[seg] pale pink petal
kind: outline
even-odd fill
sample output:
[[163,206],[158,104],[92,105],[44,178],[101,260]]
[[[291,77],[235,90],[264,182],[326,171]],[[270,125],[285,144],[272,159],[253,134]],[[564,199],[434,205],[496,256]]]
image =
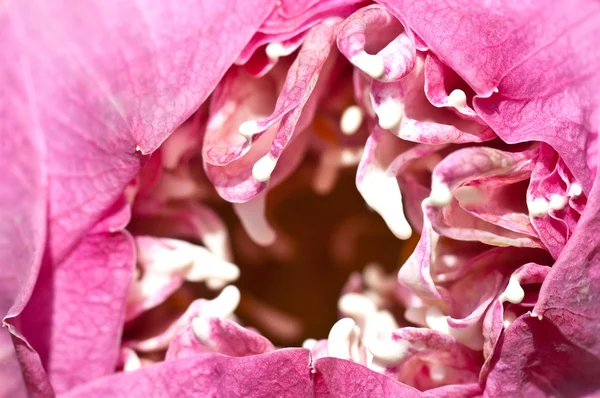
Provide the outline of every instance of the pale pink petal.
[[[324,81],[315,89],[320,76],[324,79],[330,74],[336,57],[329,57],[331,46],[335,38],[336,26],[324,23],[312,28],[288,73],[274,110],[269,117],[246,121],[239,126],[239,131],[253,146],[245,156],[219,168],[205,160],[205,168],[208,176],[221,196],[231,202],[246,202],[266,188],[268,180],[275,184],[290,173],[300,160],[306,142],[297,138],[308,126],[316,109],[317,101],[326,88]],[[267,132],[270,127],[278,125],[272,138]],[[289,144],[297,147],[284,151]],[[279,161],[283,154],[287,155],[287,159],[283,158]]]
[[226,261],[231,261],[232,257],[230,239],[225,223],[221,219],[210,207],[198,202],[187,201],[179,206],[168,207],[156,202],[145,203],[139,206],[135,206],[133,210],[134,218],[128,228],[135,233],[146,234],[151,234],[155,236],[166,236],[183,239],[202,241],[207,249],[211,251],[217,258]]
[[[245,356],[258,355],[276,350],[269,340],[257,333],[243,327],[234,322],[225,319],[215,318],[200,318],[193,319],[191,327],[183,331],[171,342],[167,355],[168,360],[179,359],[188,356],[204,352],[215,352],[230,356],[240,357]],[[195,339],[198,341],[192,343],[190,339]],[[188,350],[182,350],[182,347],[188,347]]]
[[166,349],[179,332],[191,324],[193,319],[197,317],[206,318],[215,316],[222,317],[230,317],[239,303],[240,295],[239,290],[233,286],[228,286],[213,300],[200,299],[194,300],[182,315],[169,324],[165,325],[152,325],[155,329],[163,326],[163,330],[159,330],[157,334],[151,334],[154,330],[147,330],[144,336],[138,339],[127,341],[126,346],[138,351],[148,352]]
[[399,154],[410,148],[411,144],[399,139],[386,131],[376,128],[371,134],[366,144],[364,153],[357,170],[356,186],[368,205],[381,215],[394,235],[401,239],[408,239],[413,233],[403,212],[402,195],[394,170],[390,170],[389,166]]
[[467,347],[459,343],[451,336],[429,329],[408,327],[399,329],[392,334],[390,341],[386,341],[384,345],[369,348],[374,356],[374,361],[379,361],[386,366],[385,373],[405,383],[421,390],[426,390],[448,384],[460,384],[472,382],[476,382],[480,363],[479,356]]
[[432,187],[431,194],[424,208],[435,229],[443,235],[460,240],[479,240],[485,243],[502,246],[509,245],[536,247],[542,246],[537,238],[537,233],[530,222],[529,215],[525,213],[525,202],[518,197],[523,191],[518,183],[525,180],[531,175],[537,148],[516,152],[508,152],[486,147],[469,147],[453,152],[436,166],[432,174]]

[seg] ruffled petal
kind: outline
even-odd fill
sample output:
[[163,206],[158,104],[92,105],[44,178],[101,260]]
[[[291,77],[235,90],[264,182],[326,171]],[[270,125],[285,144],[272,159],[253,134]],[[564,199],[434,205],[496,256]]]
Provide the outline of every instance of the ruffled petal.
[[402,25],[384,8],[378,5],[373,5],[362,8],[346,19],[340,29],[337,40],[338,47],[343,55],[356,67],[374,79],[385,81],[396,81],[410,73],[416,62],[416,49],[406,34],[402,32]]
[[[315,111],[319,94],[313,93],[320,75],[329,75],[335,59],[329,56],[337,28],[335,24],[321,24],[311,29],[301,49],[289,70],[274,110],[269,117],[256,120],[247,120],[239,126],[239,133],[246,138],[252,147],[246,155],[222,167],[218,167],[205,160],[205,168],[208,176],[221,196],[230,202],[246,202],[266,188],[266,182],[276,183],[289,174],[300,160],[306,142],[297,138],[308,126]],[[293,150],[285,151],[288,144],[298,146]],[[266,133],[273,126],[273,135]],[[325,88],[321,82],[321,87],[316,91],[321,91]],[[281,156],[287,153],[287,159]]]
[[398,81],[389,83],[373,81],[371,88],[371,96],[373,107],[378,117],[378,122],[381,127],[390,131],[401,138],[411,141],[434,145],[453,143],[481,142],[490,140],[496,137],[493,131],[488,127],[473,121],[465,119],[448,109],[440,109],[431,104],[427,98],[424,91],[425,77],[424,59],[422,55],[416,58],[415,66],[409,74]]

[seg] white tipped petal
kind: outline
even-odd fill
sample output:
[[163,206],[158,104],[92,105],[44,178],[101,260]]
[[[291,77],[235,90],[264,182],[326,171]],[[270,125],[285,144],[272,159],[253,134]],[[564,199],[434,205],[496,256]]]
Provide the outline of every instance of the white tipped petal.
[[253,176],[257,181],[261,182],[265,182],[269,180],[274,169],[277,164],[277,160],[273,158],[269,153],[257,161],[254,165],[252,171]]
[[332,357],[343,359],[347,359],[351,358],[351,344],[357,334],[356,325],[354,321],[350,318],[343,318],[336,322],[331,329],[328,338],[328,355]]
[[217,317],[224,318],[232,315],[238,306],[241,298],[240,292],[233,284],[225,287],[217,297],[208,301],[202,311],[201,315],[203,318],[212,317]]
[[265,50],[266,54],[271,60],[275,61],[282,56],[288,55],[287,54],[286,50],[281,43],[277,42],[272,42],[267,45]]
[[247,233],[254,242],[262,246],[268,246],[275,242],[276,236],[275,232],[268,222],[265,215],[266,197],[267,190],[265,190],[247,202],[234,204],[234,209]]
[[465,108],[467,103],[467,98],[465,92],[459,89],[456,89],[452,91],[448,97],[448,105],[455,108],[460,111],[461,110]]
[[375,303],[363,294],[355,293],[346,293],[338,300],[338,309],[345,315],[355,318],[361,318],[363,319],[370,315],[375,314],[377,310]]
[[368,350],[373,356],[373,362],[380,363],[386,365],[393,365],[402,361],[405,356],[410,344],[405,340],[394,341],[390,338],[386,339],[382,339],[371,342],[368,346]]
[[548,214],[549,207],[549,203],[545,199],[540,197],[535,199],[532,201],[527,203],[530,217],[542,217]]
[[353,105],[347,108],[346,108],[341,117],[340,122],[340,128],[343,133],[347,135],[351,135],[357,132],[361,125],[363,121],[364,116],[360,106]]
[[257,134],[260,130],[260,128],[257,122],[255,121],[249,120],[251,121],[246,121],[241,124],[238,129],[238,132],[245,138],[249,141],[250,141],[253,135]]
[[482,204],[485,198],[482,190],[475,186],[465,186],[457,188],[453,193],[453,196],[458,200],[461,205],[477,205]]
[[358,189],[368,205],[382,216],[387,225],[395,236],[400,239],[407,240],[412,234],[412,230],[403,212],[402,197],[396,177],[387,175],[383,172],[371,171],[365,175],[358,185]]
[[571,185],[567,194],[570,197],[577,197],[583,193],[583,191],[582,186],[578,183],[574,182],[576,183],[571,184]]
[[377,79],[384,75],[385,71],[385,65],[384,61],[380,56],[368,54],[364,51],[351,58],[351,63],[353,64],[372,78]]
[[511,276],[507,287],[504,292],[500,295],[499,299],[504,302],[505,301],[515,304],[521,303],[525,295],[524,291],[519,282],[518,278],[514,276]]
[[452,194],[449,188],[446,184],[442,183],[433,183],[431,193],[429,198],[432,205],[440,207],[447,205],[451,202]]
[[403,116],[404,108],[402,104],[392,99],[388,99],[381,103],[381,105],[376,109],[376,113],[378,117],[378,123],[381,128],[387,130],[393,130],[399,126]]
[[555,211],[559,211],[563,209],[564,209],[568,202],[568,197],[566,196],[558,195],[556,194],[551,196],[549,204],[549,208]]

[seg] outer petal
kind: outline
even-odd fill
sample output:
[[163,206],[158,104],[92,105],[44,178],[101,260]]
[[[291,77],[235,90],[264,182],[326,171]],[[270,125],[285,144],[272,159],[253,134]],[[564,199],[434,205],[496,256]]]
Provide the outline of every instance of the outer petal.
[[204,397],[208,398],[225,397],[240,397],[257,398],[261,397],[304,398],[313,397],[313,386],[308,366],[309,362],[309,352],[305,349],[285,349],[266,354],[240,358],[230,357],[218,354],[205,354],[146,367],[134,372],[120,373],[97,380],[63,395],[66,398],[122,397],[132,398],[161,397],[168,398]]
[[[125,232],[112,234],[104,232],[87,236],[58,268],[52,268],[52,263],[44,262],[35,290],[27,306],[17,319],[19,329],[33,349],[38,353],[56,392],[63,392],[75,386],[113,372],[118,358],[121,334],[125,319],[125,304],[134,264],[134,252],[132,238]],[[37,367],[36,360],[21,355],[22,364],[26,373]]]
[[[0,78],[3,88],[0,93],[0,166],[3,171],[0,180],[0,258],[4,259],[0,275],[0,316],[4,324],[5,315],[13,315],[21,311],[33,289],[41,261],[46,231],[46,174],[44,158],[44,141],[39,125],[29,118],[30,106],[24,70],[26,66],[19,62],[7,62],[20,59],[20,50],[14,37],[13,26],[8,14],[2,11],[0,15],[0,33],[3,43],[0,47]],[[19,365],[15,358],[15,350],[7,331],[3,328],[0,335],[0,385],[6,386],[6,390],[0,393],[2,397],[21,397],[27,394],[22,378]]]
[[350,361],[329,357],[316,360],[314,366],[316,372],[314,381],[315,385],[314,397],[334,397],[356,398],[369,397],[381,397],[385,398],[400,397],[412,398],[425,397],[429,397],[429,394],[424,394],[413,388],[404,384],[398,382],[384,375],[371,370],[359,364]]
[[[50,235],[53,258],[59,260],[74,243],[98,220],[99,216],[118,196],[140,167],[140,156],[135,152],[150,153],[204,101],[241,49],[270,10],[271,1],[205,3],[194,1],[180,2],[176,5],[148,0],[141,3],[116,1],[86,3],[64,0],[52,3],[41,1],[30,3],[12,2],[6,11],[27,30],[20,32],[21,45],[26,49],[29,63],[36,66],[28,72],[38,109],[37,117],[47,137],[50,190]],[[99,175],[94,184],[83,184]],[[208,36],[212,40],[198,40]]]
[[[595,72],[600,67],[600,54],[597,50],[595,38],[600,34],[600,4],[591,0],[560,0],[549,4],[545,1],[488,3],[484,4],[465,1],[422,1],[408,0],[400,1],[380,0],[413,30],[442,61],[453,69],[480,95],[488,98],[475,98],[475,109],[503,140],[510,143],[536,140],[545,142],[555,148],[588,194],[596,168],[593,159],[597,152],[595,146],[600,119],[598,112],[600,104],[600,76]],[[588,162],[580,161],[583,153]],[[500,91],[492,95],[495,87]]]

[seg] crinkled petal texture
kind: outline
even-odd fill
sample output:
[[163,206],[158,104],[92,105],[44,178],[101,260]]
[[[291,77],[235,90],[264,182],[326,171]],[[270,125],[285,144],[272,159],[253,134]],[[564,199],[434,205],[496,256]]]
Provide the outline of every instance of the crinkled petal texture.
[[564,248],[541,288],[539,299],[532,313],[535,317],[524,315],[512,324],[500,338],[487,381],[486,390],[489,396],[498,396],[529,393],[535,396],[593,396],[600,388],[598,377],[600,370],[600,320],[597,309],[597,298],[600,293],[600,259],[598,255],[600,223],[598,216],[600,209],[600,182],[597,177],[589,202],[574,234]]
[[313,396],[313,389],[308,366],[310,360],[308,350],[302,349],[284,349],[262,355],[246,357],[233,357],[220,354],[210,354],[198,355],[174,361],[168,361],[129,373],[120,373],[98,380],[74,390],[63,396],[68,397],[129,397],[134,398],[141,397],[248,397],[252,398],[265,397],[308,398]]
[[310,365],[311,360],[309,351],[305,349],[284,349],[253,356],[236,357],[213,353],[191,356],[154,365],[132,372],[120,373],[100,379],[71,391],[63,396],[71,398],[78,397],[178,397],[239,397],[264,398],[273,396],[294,398],[329,397],[361,397],[374,396],[387,398],[398,397],[435,397],[436,395],[425,394],[356,363],[334,358],[322,358],[315,361],[313,370]]
[[546,2],[509,2],[480,4],[467,1],[453,1],[379,0],[412,31],[420,48],[429,48],[447,65],[458,73],[475,91],[474,107],[485,122],[506,142],[513,143],[536,140],[548,143],[557,151],[575,177],[583,186],[584,192],[589,193],[596,170],[597,134],[600,123],[600,92],[596,89],[600,84],[600,76],[595,72],[600,65],[600,54],[597,50],[595,38],[600,34],[600,4],[591,0],[564,0],[553,2],[550,8]]
[[211,92],[227,69],[272,9],[272,3],[263,1],[214,3],[187,1],[170,4],[153,1],[63,2],[6,2],[2,16],[3,50],[2,79],[8,98],[2,101],[2,139],[10,137],[9,146],[3,146],[2,159],[8,180],[0,185],[12,191],[2,191],[2,208],[12,210],[0,239],[16,271],[10,291],[2,281],[2,314],[17,300],[8,316],[18,316],[32,292],[44,248],[44,262],[29,307],[15,320],[9,320],[31,393],[49,394],[46,372],[58,393],[114,370],[123,321],[122,302],[129,283],[133,262],[132,241],[126,234],[118,232],[126,223],[129,211],[120,209],[119,203],[123,190],[138,170],[146,154],[153,152],[175,128],[192,114]]

